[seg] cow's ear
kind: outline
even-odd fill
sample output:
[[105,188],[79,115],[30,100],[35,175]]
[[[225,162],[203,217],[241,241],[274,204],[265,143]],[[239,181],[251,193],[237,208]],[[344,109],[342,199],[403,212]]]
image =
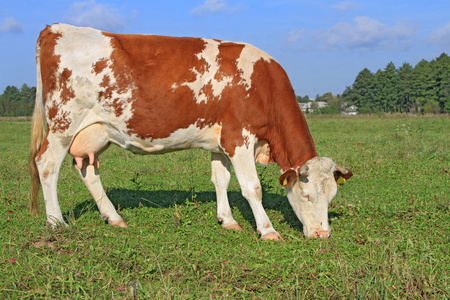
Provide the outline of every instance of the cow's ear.
[[293,170],[289,170],[282,174],[279,178],[280,185],[285,186],[290,186],[297,177],[297,173]]
[[345,181],[346,180],[350,179],[353,175],[351,171],[346,169],[339,165],[336,165],[336,171],[334,171],[334,175],[335,179],[338,184],[338,185],[342,185]]

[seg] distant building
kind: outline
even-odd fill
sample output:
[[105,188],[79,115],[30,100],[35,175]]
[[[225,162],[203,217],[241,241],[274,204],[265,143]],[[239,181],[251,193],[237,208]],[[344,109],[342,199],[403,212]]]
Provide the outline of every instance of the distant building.
[[351,106],[347,106],[344,110],[344,111],[341,112],[341,114],[346,115],[357,115],[358,113],[357,106],[353,105],[349,105]]
[[302,111],[303,112],[312,112],[315,110],[313,109],[322,108],[328,106],[328,103],[319,101],[318,102],[314,101],[310,101],[312,102],[303,103],[299,103],[300,108]]

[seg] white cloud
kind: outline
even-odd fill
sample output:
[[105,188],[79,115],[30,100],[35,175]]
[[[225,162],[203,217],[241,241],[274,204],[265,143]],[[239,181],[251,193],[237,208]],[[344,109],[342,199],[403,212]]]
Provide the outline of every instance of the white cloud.
[[7,17],[0,25],[0,33],[6,32],[17,33],[22,33],[23,31],[22,25],[13,17]]
[[304,38],[306,30],[307,29],[303,29],[299,30],[292,30],[292,31],[288,33],[288,35],[287,39],[288,43],[295,43],[300,41]]
[[231,7],[227,4],[225,0],[206,0],[203,4],[196,7],[191,11],[191,14],[197,16],[201,17],[202,16],[214,14],[233,14],[238,12],[246,8],[244,5],[239,4],[233,7]]
[[338,10],[342,12],[345,12],[350,10],[354,8],[359,5],[357,3],[349,0],[350,1],[344,1],[337,4],[331,7],[338,9],[336,10]]
[[91,1],[75,2],[71,5],[69,12],[67,13],[66,20],[70,23],[77,26],[86,26],[108,31],[118,31],[124,29],[126,25],[125,19],[118,9],[106,4],[99,4],[94,0]]
[[399,21],[393,26],[389,26],[369,17],[356,17],[353,23],[341,22],[326,30],[320,29],[313,32],[311,36],[321,47],[328,50],[342,48],[368,50],[384,50],[391,49],[404,50],[409,47],[412,38],[416,31],[417,25],[404,21]]
[[428,42],[434,45],[443,46],[450,46],[450,22],[444,26],[433,31],[429,37]]

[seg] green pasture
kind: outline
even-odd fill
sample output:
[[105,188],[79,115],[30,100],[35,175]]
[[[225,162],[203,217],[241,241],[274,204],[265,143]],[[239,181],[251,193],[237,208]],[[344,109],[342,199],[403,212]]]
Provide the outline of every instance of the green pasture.
[[100,169],[105,189],[129,227],[125,229],[111,227],[102,220],[92,199],[71,165],[71,158],[67,157],[61,172],[58,191],[61,207],[70,227],[53,230],[45,226],[45,211],[41,193],[40,202],[41,217],[36,218],[29,215],[29,180],[27,168],[30,121],[1,121],[0,129],[0,299],[450,299],[450,241],[450,116],[381,116],[367,117],[316,117],[307,119],[319,154],[328,157],[352,170],[355,176],[340,188],[328,211],[333,232],[329,239],[306,239],[278,181],[280,174],[276,165],[257,168],[264,192],[263,202],[276,230],[283,236],[284,242],[261,241],[256,232],[252,213],[233,176],[229,194],[235,218],[243,228],[243,232],[230,232],[223,230],[216,220],[216,207],[214,187],[210,180],[209,153],[193,150],[158,156],[138,156],[114,146],[100,157]]

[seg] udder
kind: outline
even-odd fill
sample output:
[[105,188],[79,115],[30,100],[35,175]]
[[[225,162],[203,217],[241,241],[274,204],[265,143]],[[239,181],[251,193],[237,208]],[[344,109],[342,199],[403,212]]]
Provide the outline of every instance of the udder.
[[90,165],[94,165],[95,168],[99,169],[99,155],[108,148],[109,144],[109,137],[107,132],[105,128],[100,124],[96,123],[87,127],[78,133],[73,141],[71,146],[69,152],[74,158],[78,168],[81,170],[84,166],[84,161],[88,162]]

